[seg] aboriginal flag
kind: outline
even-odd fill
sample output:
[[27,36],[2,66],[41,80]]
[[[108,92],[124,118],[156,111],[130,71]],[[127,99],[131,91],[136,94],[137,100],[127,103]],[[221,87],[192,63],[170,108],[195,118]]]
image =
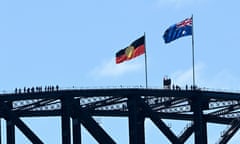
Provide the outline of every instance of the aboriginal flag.
[[118,64],[128,60],[130,60],[145,53],[145,36],[143,36],[133,42],[127,47],[123,49],[122,49],[116,53],[116,64]]

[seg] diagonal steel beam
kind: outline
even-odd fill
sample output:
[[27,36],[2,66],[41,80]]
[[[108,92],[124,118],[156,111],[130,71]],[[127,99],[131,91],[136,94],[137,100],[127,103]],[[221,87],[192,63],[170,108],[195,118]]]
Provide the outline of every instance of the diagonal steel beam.
[[105,132],[103,128],[99,126],[99,125],[92,117],[89,113],[88,110],[84,110],[78,105],[74,104],[74,117],[78,117],[82,125],[83,123],[83,125],[98,142],[98,143],[103,144],[116,144],[116,142]]
[[43,143],[31,130],[23,121],[19,119],[15,113],[11,111],[11,110],[5,102],[0,101],[1,108],[0,108],[6,115],[5,119],[8,121],[10,120],[13,123],[11,124],[15,124],[22,132],[32,143],[37,144],[43,144]]
[[240,127],[240,120],[238,119],[236,119],[232,121],[231,126],[232,127],[228,127],[230,128],[226,131],[225,132],[222,136],[222,138],[219,142],[219,144],[226,144],[234,135],[238,130]]
[[191,136],[194,131],[194,127],[193,124],[185,130],[182,134],[182,135],[179,136],[179,139],[182,143],[186,143],[184,142]]
[[141,104],[141,108],[142,107],[144,112],[148,114],[149,114],[149,115],[150,118],[153,122],[161,131],[173,144],[182,144],[180,140],[178,138],[170,129],[161,119],[161,117],[154,112],[143,100],[139,100]]

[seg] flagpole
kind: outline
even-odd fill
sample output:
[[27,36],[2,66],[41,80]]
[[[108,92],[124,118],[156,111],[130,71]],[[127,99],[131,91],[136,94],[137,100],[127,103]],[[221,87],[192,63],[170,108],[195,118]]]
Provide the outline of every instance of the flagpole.
[[148,88],[148,83],[147,70],[147,58],[146,45],[146,40],[145,31],[144,33],[144,42],[145,56],[145,76],[146,88]]
[[193,14],[192,16],[192,60],[193,74],[193,87],[194,89],[196,85],[195,84],[195,63],[194,50],[194,35],[193,28],[194,30],[193,23],[194,23],[193,20]]

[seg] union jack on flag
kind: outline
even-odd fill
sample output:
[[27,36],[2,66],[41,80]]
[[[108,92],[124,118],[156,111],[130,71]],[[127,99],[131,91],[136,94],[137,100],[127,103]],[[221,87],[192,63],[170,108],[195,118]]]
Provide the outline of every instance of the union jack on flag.
[[188,26],[192,26],[192,17],[190,18],[188,18],[178,23],[177,22],[177,26],[178,28]]
[[185,36],[192,35],[192,17],[190,18],[188,18],[180,22],[169,27],[164,33],[163,38],[166,44],[167,43],[168,43],[181,37]]

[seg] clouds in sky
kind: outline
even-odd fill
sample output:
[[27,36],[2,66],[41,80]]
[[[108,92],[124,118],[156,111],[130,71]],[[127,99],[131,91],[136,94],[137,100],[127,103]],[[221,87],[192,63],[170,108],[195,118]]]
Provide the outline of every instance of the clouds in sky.
[[[230,69],[224,69],[220,70],[215,73],[208,73],[208,70],[209,72],[211,68],[209,68],[206,64],[202,63],[197,63],[195,66],[195,75],[196,85],[202,88],[206,88],[222,90],[227,90],[231,91],[234,90],[238,90],[240,87],[240,83],[239,85],[240,78],[229,70]],[[187,85],[185,84],[192,85],[192,77],[193,73],[192,71],[192,67],[184,70],[179,70],[175,72],[174,72],[169,76],[173,79],[174,84],[181,85],[179,86],[183,86]]]
[[93,76],[98,77],[116,77],[124,75],[124,74],[140,70],[143,66],[143,64],[139,62],[135,61],[130,61],[119,64],[117,64],[116,65],[115,60],[113,57],[113,59],[106,61],[101,64],[93,69],[91,73]]
[[[195,65],[195,77],[196,85],[202,88],[218,89],[222,90],[226,89],[227,90],[236,90],[240,89],[240,83],[239,85],[240,78],[239,78],[233,73],[229,70],[228,69],[224,69],[220,70],[215,73],[208,73],[211,69],[204,63],[200,62]],[[95,67],[90,73],[94,78],[119,78],[129,73],[133,73],[137,71],[142,71],[144,64],[141,60],[139,61],[134,61],[134,60],[118,64],[115,63],[115,59],[114,58],[107,61],[102,62],[99,66]],[[173,84],[181,86],[181,87],[185,87],[186,83],[188,85],[192,85],[193,78],[192,77],[193,73],[192,71],[192,67],[191,67],[187,69],[181,69],[176,71],[169,75],[171,76],[169,77],[173,80]]]
[[[185,70],[178,70],[174,72],[171,74],[171,78],[173,79],[175,84],[185,86],[187,84],[192,84],[193,78],[193,73],[192,68],[192,67]],[[202,63],[199,63],[195,65],[195,78],[196,80],[200,79],[201,76],[205,67],[206,66]]]

